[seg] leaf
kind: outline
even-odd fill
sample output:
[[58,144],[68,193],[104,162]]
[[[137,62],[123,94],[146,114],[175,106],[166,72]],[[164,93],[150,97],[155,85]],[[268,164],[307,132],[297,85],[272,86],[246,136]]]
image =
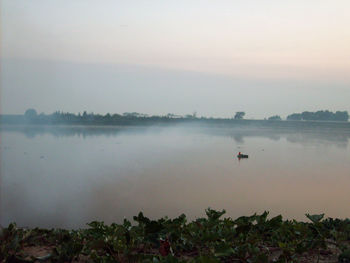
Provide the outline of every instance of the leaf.
[[325,214],[316,214],[312,215],[308,214],[305,214],[307,218],[313,222],[313,223],[317,223],[321,221],[323,219],[324,215]]
[[138,216],[135,216],[133,217],[134,221],[138,222],[139,224],[142,223],[146,224],[150,222],[150,219],[144,216],[142,212],[139,212]]
[[219,211],[214,210],[210,208],[209,208],[205,210],[207,216],[209,220],[218,220],[222,215],[226,213],[226,211],[225,210]]
[[267,217],[269,213],[268,211],[264,211],[264,213],[259,216],[259,215],[256,216],[256,220],[258,224],[262,224],[262,223],[266,222]]
[[280,226],[281,225],[283,221],[282,220],[282,216],[280,215],[277,216],[272,218],[268,221],[270,227],[276,228]]
[[131,222],[128,220],[124,218],[123,225],[126,229],[129,229],[131,226]]
[[218,257],[227,257],[232,255],[235,254],[235,250],[231,247],[227,245],[221,245],[215,248],[215,256]]

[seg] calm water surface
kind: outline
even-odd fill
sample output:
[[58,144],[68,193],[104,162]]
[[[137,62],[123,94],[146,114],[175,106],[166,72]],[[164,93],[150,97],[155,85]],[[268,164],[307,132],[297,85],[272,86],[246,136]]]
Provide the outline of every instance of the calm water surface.
[[[3,226],[15,220],[19,226],[62,227],[84,227],[86,223],[95,220],[103,220],[109,223],[114,221],[119,222],[125,217],[130,219],[140,211],[153,218],[164,216],[174,217],[184,213],[192,219],[203,215],[205,208],[226,209],[229,216],[236,217],[269,210],[272,215],[280,214],[288,218],[305,219],[304,213],[324,213],[332,217],[350,217],[350,158],[349,133],[336,131],[302,131],[270,130],[259,128],[211,128],[189,127],[146,128],[86,127],[23,127],[17,128],[3,127],[1,134],[0,221]],[[235,156],[239,151],[249,154],[249,159],[239,161]]]

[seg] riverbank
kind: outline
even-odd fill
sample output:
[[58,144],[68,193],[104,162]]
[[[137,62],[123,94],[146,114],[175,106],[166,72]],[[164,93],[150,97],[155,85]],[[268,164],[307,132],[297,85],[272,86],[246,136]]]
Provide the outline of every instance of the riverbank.
[[71,126],[145,126],[162,126],[187,125],[194,125],[208,127],[250,127],[298,129],[339,129],[350,130],[350,121],[344,121],[300,120],[278,120],[256,119],[245,119],[200,117],[200,118],[192,116],[186,117],[177,117],[177,118],[165,116],[144,116],[140,117],[134,116],[121,116],[123,115],[104,117],[101,115],[94,115],[90,118],[86,117],[86,118],[68,114],[63,114],[55,118],[50,115],[38,115],[34,118],[27,118],[23,115],[0,115],[0,125],[28,125],[43,126],[41,125],[58,126],[62,125]]
[[55,229],[32,229],[18,228],[15,224],[11,224],[6,228],[1,229],[0,240],[0,262],[169,262],[316,262],[349,262],[349,258],[350,220],[333,219],[329,218],[324,219],[324,215],[306,215],[308,222],[300,222],[293,220],[283,220],[282,216],[269,217],[267,212],[260,215],[244,216],[236,219],[224,218],[225,211],[218,211],[207,209],[205,218],[199,218],[191,222],[187,222],[186,216],[182,215],[174,219],[164,218],[153,220],[146,217],[141,213],[134,217],[134,224],[125,219],[122,224],[116,224],[106,225],[102,222],[91,222],[86,229],[73,230]]

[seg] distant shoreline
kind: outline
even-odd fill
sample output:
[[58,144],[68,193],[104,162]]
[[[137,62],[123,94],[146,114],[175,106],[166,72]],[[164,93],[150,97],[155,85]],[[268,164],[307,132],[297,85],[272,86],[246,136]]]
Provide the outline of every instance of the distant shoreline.
[[40,114],[37,118],[29,119],[22,115],[0,115],[0,125],[16,125],[55,126],[63,125],[70,126],[74,125],[75,126],[163,126],[188,124],[204,126],[219,126],[232,127],[237,126],[246,127],[253,126],[258,127],[281,128],[341,128],[350,129],[350,121],[339,121],[301,120],[266,120],[215,118],[171,118],[158,116],[148,117],[121,117],[115,120],[98,119],[100,120],[93,119],[91,120],[74,120],[70,121],[64,120],[40,119]]

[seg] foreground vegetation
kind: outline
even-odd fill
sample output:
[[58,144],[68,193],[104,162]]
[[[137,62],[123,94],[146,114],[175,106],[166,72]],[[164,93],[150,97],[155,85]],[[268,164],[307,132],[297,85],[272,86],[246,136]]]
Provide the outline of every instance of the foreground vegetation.
[[146,217],[141,213],[134,217],[135,225],[125,219],[122,224],[116,224],[106,225],[102,222],[92,222],[87,229],[73,230],[54,229],[50,230],[42,229],[27,229],[19,228],[12,224],[1,230],[0,239],[0,262],[349,262],[350,254],[349,246],[350,234],[350,219],[323,219],[324,215],[306,215],[310,222],[298,222],[294,220],[283,220],[281,216],[269,218],[267,211],[260,215],[254,215],[247,217],[241,217],[234,220],[230,218],[221,218],[225,212],[206,209],[207,218],[200,218],[188,223],[184,214],[174,219],[163,218],[156,220],[152,220]]

